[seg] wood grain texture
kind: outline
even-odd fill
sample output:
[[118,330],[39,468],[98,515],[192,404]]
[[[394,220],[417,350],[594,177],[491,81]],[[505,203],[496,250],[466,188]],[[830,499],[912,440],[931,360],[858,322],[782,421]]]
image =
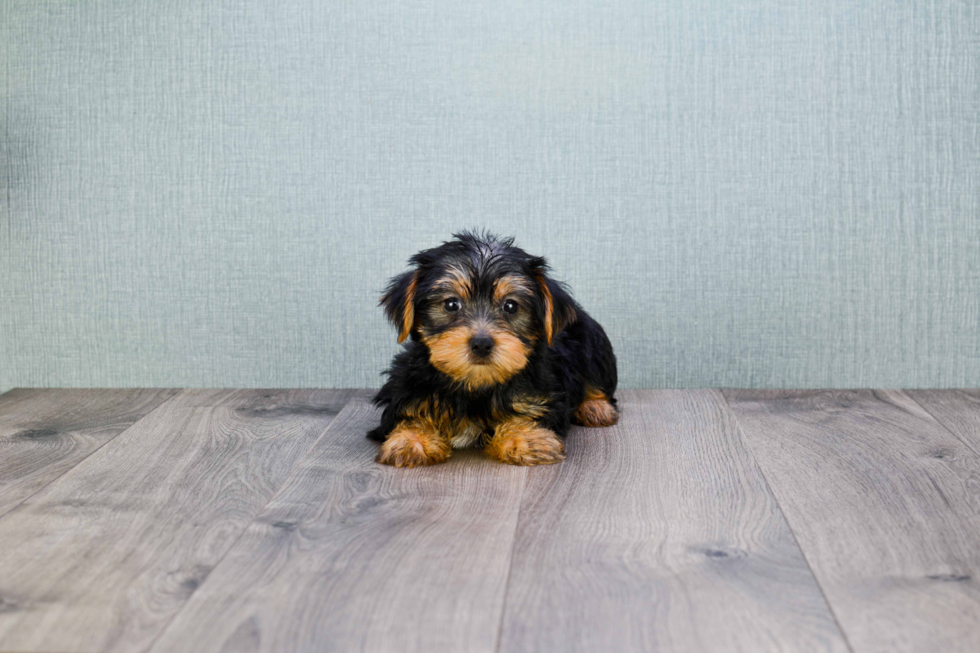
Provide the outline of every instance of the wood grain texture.
[[164,633],[152,651],[493,651],[496,645],[509,561],[526,469],[496,463],[477,452],[456,452],[446,464],[416,469],[396,469],[373,462],[377,446],[364,438],[365,431],[376,423],[380,413],[364,401],[353,400],[304,459],[281,490]]
[[162,389],[14,389],[0,397],[0,516],[4,515],[24,500],[63,474],[175,394],[178,390]]
[[942,390],[907,390],[906,392],[929,413],[974,452],[980,455],[980,389],[944,389]]
[[74,650],[139,651],[149,646],[259,512],[350,396],[350,391],[305,391],[185,392],[170,400],[0,519],[0,649],[26,651]]
[[531,469],[523,501],[502,628],[502,651],[846,651],[846,644],[760,472],[742,444],[738,429],[718,391],[630,391],[619,394],[622,417],[618,426],[606,429],[575,429],[569,438],[569,457],[562,465]]
[[729,391],[725,393],[744,430],[746,441],[760,464],[854,651],[980,651],[980,455],[954,436],[902,391],[855,391]]

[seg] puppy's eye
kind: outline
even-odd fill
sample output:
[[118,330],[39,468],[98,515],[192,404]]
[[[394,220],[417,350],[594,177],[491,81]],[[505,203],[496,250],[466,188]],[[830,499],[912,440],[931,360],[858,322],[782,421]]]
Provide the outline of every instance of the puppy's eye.
[[503,307],[504,311],[509,314],[513,314],[517,312],[519,307],[518,303],[513,300],[509,299],[504,302]]
[[455,312],[459,311],[461,307],[461,303],[459,299],[455,298],[450,298],[443,301],[444,308],[449,312]]

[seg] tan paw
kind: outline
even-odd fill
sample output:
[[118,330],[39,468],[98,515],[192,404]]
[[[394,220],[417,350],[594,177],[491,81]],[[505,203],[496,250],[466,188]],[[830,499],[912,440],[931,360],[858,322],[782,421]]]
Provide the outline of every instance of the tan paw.
[[605,427],[613,425],[617,423],[619,419],[619,413],[613,405],[606,399],[587,399],[580,404],[573,415],[573,421],[577,424],[589,427]]
[[514,419],[497,426],[494,436],[485,449],[490,456],[505,463],[524,466],[557,463],[566,458],[563,443],[555,433],[547,429],[539,427],[529,420]]
[[399,425],[392,432],[381,446],[376,458],[377,462],[398,467],[412,467],[430,465],[445,462],[451,454],[451,449],[448,442],[437,434],[415,429],[410,426]]

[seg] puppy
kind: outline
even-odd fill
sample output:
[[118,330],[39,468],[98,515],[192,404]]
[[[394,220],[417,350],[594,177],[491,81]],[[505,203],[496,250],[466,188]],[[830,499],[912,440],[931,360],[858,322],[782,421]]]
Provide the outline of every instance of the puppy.
[[372,401],[384,408],[380,425],[368,433],[368,438],[382,442],[376,461],[401,468],[445,462],[453,449],[479,445],[494,459],[519,466],[556,463],[565,457],[563,442],[571,423],[594,427],[614,425],[619,417],[614,396],[617,384],[616,358],[606,332],[570,296],[562,285],[549,277],[546,259],[530,255],[513,244],[513,238],[501,239],[493,235],[462,232],[440,246],[420,252],[409,259],[413,269],[392,279],[379,303],[399,332],[398,343],[411,339],[385,372],[388,379]]

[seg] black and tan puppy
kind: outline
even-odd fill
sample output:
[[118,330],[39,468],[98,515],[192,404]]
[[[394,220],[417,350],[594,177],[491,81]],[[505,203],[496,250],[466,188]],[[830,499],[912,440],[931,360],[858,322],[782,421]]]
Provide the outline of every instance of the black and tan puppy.
[[619,420],[616,405],[617,368],[612,346],[602,327],[571,298],[561,284],[549,278],[547,262],[514,246],[513,240],[465,232],[438,247],[423,251],[411,257],[412,270],[392,279],[380,303],[399,332],[399,342],[411,339],[386,372],[388,379],[373,401],[384,409],[380,425],[368,433],[369,438],[383,442],[376,461],[404,468],[444,462],[455,448],[482,446],[493,458],[516,465],[552,464],[565,458],[563,440],[571,422],[586,426],[610,426]]

